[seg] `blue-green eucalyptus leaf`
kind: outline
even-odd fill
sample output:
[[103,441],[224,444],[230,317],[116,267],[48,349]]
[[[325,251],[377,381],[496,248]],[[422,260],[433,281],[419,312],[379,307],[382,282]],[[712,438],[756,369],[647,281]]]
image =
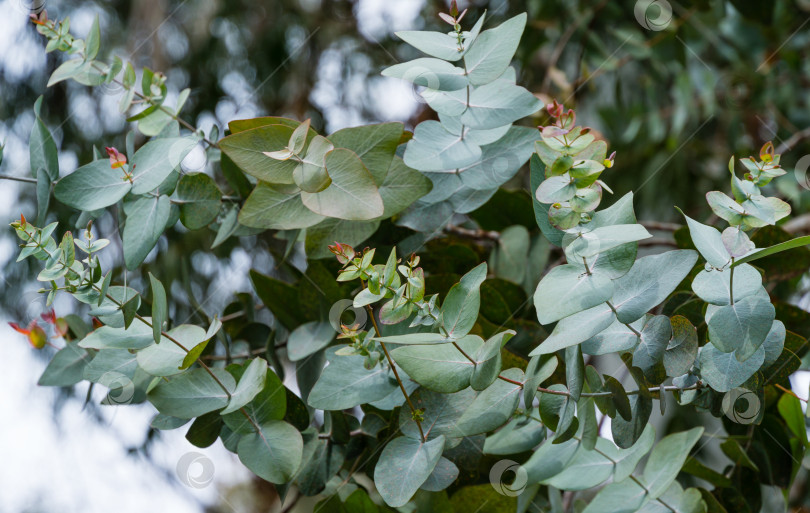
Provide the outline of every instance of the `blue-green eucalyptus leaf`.
[[[420,388],[410,396],[416,408],[425,411],[422,423],[424,433],[428,440],[441,436],[447,437],[449,441],[459,436],[457,425],[459,420],[476,396],[476,392],[469,388],[453,393],[446,394],[432,391],[425,388]],[[419,431],[408,408],[401,408],[399,418],[400,429],[403,434],[414,439],[420,439]]]
[[408,333],[408,334],[379,337],[373,339],[382,342],[404,345],[422,345],[445,344],[452,342],[454,339],[450,338],[438,333]]
[[167,298],[164,285],[149,272],[150,285],[152,293],[152,320],[153,336],[155,343],[160,343],[161,339],[162,328],[167,318],[168,313]]
[[329,322],[318,322],[314,321],[303,324],[291,332],[287,341],[287,350],[288,356],[291,361],[298,361],[303,359],[328,346],[335,338],[337,333],[333,327]]
[[253,228],[287,230],[305,228],[315,225],[324,220],[324,216],[318,214],[305,207],[302,201],[300,192],[289,194],[282,192],[267,182],[259,182],[247,199],[239,212],[238,219],[240,224]]
[[128,271],[138,268],[154,247],[165,229],[171,209],[171,202],[167,196],[139,196],[130,201],[124,201],[124,210],[126,218],[122,233],[124,260]]
[[775,317],[775,309],[766,294],[755,294],[736,301],[734,304],[722,306],[709,305],[706,312],[706,316],[710,341],[718,349],[727,353],[735,351],[738,359],[742,361],[752,356],[765,340],[770,330]]
[[763,345],[765,349],[765,355],[762,367],[766,368],[776,362],[784,349],[784,344],[786,336],[786,329],[784,323],[778,320],[775,320],[772,325]]
[[548,439],[537,449],[523,466],[527,473],[529,483],[538,483],[554,477],[563,471],[570,463],[581,446],[581,442],[577,437],[555,445],[552,440]]
[[116,203],[124,197],[132,188],[130,181],[124,179],[124,173],[119,169],[112,169],[108,160],[97,160],[79,168],[75,171],[56,182],[54,189],[54,196],[61,202],[78,210],[87,211],[102,209]]
[[442,456],[428,478],[420,487],[420,489],[433,492],[441,491],[449,487],[459,476],[459,469],[453,462]]
[[63,387],[72,386],[80,382],[84,379],[84,370],[91,361],[92,357],[89,352],[74,343],[68,343],[54,355],[38,381],[38,385],[43,386],[56,386]]
[[553,375],[558,365],[558,361],[556,356],[552,355],[550,356],[532,356],[527,367],[525,372],[524,393],[524,404],[528,405],[532,404],[537,392],[537,387],[544,381]]
[[397,386],[396,382],[391,379],[389,369],[382,365],[378,365],[371,369],[366,369],[364,365],[365,358],[358,355],[336,356],[324,370],[307,399],[308,404],[313,408],[325,410],[342,410],[381,399],[391,393]]
[[722,352],[712,344],[707,344],[701,348],[698,359],[700,367],[700,374],[704,381],[713,389],[719,392],[726,392],[741,385],[762,367],[766,353],[764,344],[750,357],[744,361],[739,361],[734,353]]
[[464,57],[465,68],[470,81],[474,85],[486,84],[500,77],[510,64],[518,45],[526,23],[527,15],[523,13],[508,20],[497,27],[482,32]]
[[362,161],[374,178],[377,185],[382,187],[383,183],[396,169],[392,167],[393,158],[402,137],[404,128],[402,123],[396,122],[375,124],[341,129],[329,136],[329,140],[338,148],[346,148],[355,152]]
[[638,332],[642,330],[646,322],[646,316],[642,317],[629,324],[636,332],[634,332],[627,324],[617,320],[605,329],[582,343],[582,350],[584,354],[598,355],[633,350],[639,342]]
[[488,190],[501,185],[513,177],[524,164],[530,159],[537,134],[535,129],[521,126],[511,126],[503,137],[495,141],[481,146],[482,153],[479,161],[469,166],[459,169],[459,177],[465,186],[478,190]]
[[154,139],[142,146],[131,158],[132,180],[132,193],[137,194],[145,194],[157,188],[174,170],[178,168],[183,160],[197,144],[197,139],[193,137],[178,137],[174,138],[166,138]]
[[542,232],[549,242],[557,246],[561,246],[564,234],[565,233],[551,225],[548,213],[550,205],[539,201],[536,194],[541,184],[545,179],[545,174],[546,166],[538,155],[535,154],[530,157],[530,185],[533,192],[532,196],[534,212],[536,221]]
[[684,214],[690,233],[693,242],[703,258],[713,267],[718,268],[723,268],[730,262],[731,256],[726,249],[722,242],[721,234],[716,228],[702,224],[692,219]]
[[484,345],[483,339],[475,335],[468,335],[456,342],[461,349],[456,348],[454,344],[445,344],[428,346],[422,345],[405,346],[394,349],[391,353],[393,358],[402,369],[412,379],[427,389],[443,393],[454,393],[469,387],[472,374],[476,364],[470,361],[461,351],[471,356],[476,354]]
[[485,13],[477,21],[473,27],[469,32],[462,32],[463,36],[463,41],[460,49],[457,36],[446,33],[423,31],[398,31],[395,34],[408,44],[429,55],[448,61],[456,61],[462,58],[467,52],[480,33],[485,17]]
[[383,218],[388,218],[403,211],[417,200],[430,192],[432,188],[431,180],[421,173],[405,165],[402,159],[396,157],[392,160],[390,168],[379,188],[379,192],[384,206]]
[[192,325],[179,325],[166,333],[182,344],[185,350],[170,340],[164,340],[159,344],[155,344],[138,351],[137,358],[139,366],[148,373],[157,376],[171,376],[182,372],[181,367],[188,351],[205,340],[205,331],[200,327]]
[[697,356],[698,348],[698,338],[696,329],[687,318],[680,315],[675,315],[670,320],[672,328],[672,338],[667,345],[666,350],[663,356],[663,363],[668,376],[680,376],[687,373],[691,368]]
[[596,306],[608,300],[613,296],[614,288],[613,281],[605,276],[592,273],[588,274],[576,266],[566,264],[554,268],[544,276],[538,285],[534,295],[534,302],[537,312],[538,319],[541,324],[546,325]]
[[212,178],[204,173],[183,174],[178,183],[176,190],[177,199],[180,203],[180,220],[187,229],[194,230],[204,228],[215,220],[220,210],[222,193]]
[[613,478],[615,482],[619,482],[629,477],[634,471],[639,462],[643,459],[652,447],[655,441],[655,430],[652,424],[647,424],[638,440],[630,448],[617,450],[616,461]]
[[419,488],[429,477],[438,463],[445,445],[445,440],[442,435],[434,439],[424,442],[405,437],[399,437],[388,443],[383,450],[374,470],[374,481],[381,496],[388,506],[397,507],[405,505]]
[[697,253],[691,250],[674,250],[664,253],[640,258],[625,275],[614,281],[615,289],[612,302],[617,312],[617,317],[620,322],[631,323],[642,317],[646,313],[666,299],[689,273],[697,260]]
[[[458,436],[468,436],[480,433],[485,433],[503,425],[512,417],[518,405],[522,389],[520,385],[498,379],[491,386],[479,393],[469,405],[457,423],[456,428]],[[522,383],[524,375],[520,369],[513,368],[500,373],[507,378]]]
[[450,338],[458,339],[466,335],[472,328],[477,320],[480,303],[480,286],[486,277],[487,271],[487,263],[482,263],[463,276],[458,284],[454,285],[448,293],[442,306],[442,324]]
[[631,416],[630,420],[625,420],[621,415],[617,415],[611,422],[611,429],[614,441],[621,448],[629,448],[634,445],[641,436],[648,423],[652,410],[652,400],[650,396],[639,393],[629,397]]
[[530,353],[530,356],[552,353],[570,346],[581,343],[587,340],[601,332],[613,323],[616,319],[614,312],[607,304],[604,303],[559,320],[551,335]]
[[707,201],[715,214],[719,217],[727,221],[733,226],[740,225],[748,214],[744,208],[724,193],[717,191],[712,191],[706,194]]
[[303,440],[299,431],[286,422],[274,420],[260,426],[260,433],[255,432],[242,436],[239,441],[237,451],[240,461],[258,476],[274,484],[282,484],[291,480],[301,463],[303,451]]
[[301,162],[293,171],[293,178],[296,184],[302,191],[310,193],[316,193],[325,190],[331,183],[331,178],[325,166],[325,160],[326,154],[333,150],[334,146],[325,138],[319,135],[313,138],[310,143],[306,153],[303,157]]
[[621,482],[610,484],[601,489],[598,493],[582,512],[585,513],[601,513],[609,511],[613,513],[636,513],[643,504],[646,497],[646,493],[645,489],[634,481],[628,479]]
[[553,176],[544,180],[539,186],[536,192],[536,199],[540,202],[546,204],[550,204],[566,202],[573,198],[577,192],[577,188],[571,177],[567,173],[559,176]]
[[[185,419],[193,418],[218,409],[224,408],[228,402],[228,393],[219,386],[221,382],[229,392],[233,392],[236,384],[233,377],[223,369],[215,368],[211,370],[219,381],[218,383],[205,369],[193,369],[160,382],[148,392],[147,396],[150,402],[163,414]],[[167,345],[164,341],[160,346]]]
[[501,348],[516,334],[511,329],[497,334],[488,339],[472,356],[473,360],[476,362],[470,378],[470,386],[475,390],[483,390],[490,386],[498,377],[502,367]]
[[408,142],[403,160],[407,166],[422,171],[437,171],[458,169],[473,165],[481,158],[482,152],[479,146],[460,136],[452,134],[440,122],[429,120],[419,124],[414,131],[414,137]]
[[662,361],[664,353],[672,335],[672,329],[669,318],[663,315],[658,315],[649,319],[642,330],[639,344],[636,348],[633,354],[632,365],[639,368],[647,374],[657,365]]
[[[522,416],[516,416],[500,429],[486,438],[483,450],[484,454],[504,455],[516,454],[531,450],[541,443],[545,437],[546,429],[544,425],[533,418]],[[537,409],[533,410],[533,416],[538,417]]]
[[755,246],[746,233],[739,227],[729,227],[722,232],[721,239],[726,249],[732,257],[738,258],[748,254],[755,249]]
[[704,427],[697,427],[690,430],[668,435],[655,445],[645,466],[643,477],[643,481],[648,492],[649,498],[654,499],[662,495],[676,478],[692,448],[702,436]]
[[[293,184],[292,172],[298,164],[293,160],[277,160],[267,156],[266,152],[278,151],[285,148],[294,130],[299,123],[274,117],[273,121],[283,122],[254,127],[254,125],[241,130],[235,130],[232,122],[233,134],[224,138],[219,142],[221,150],[244,172],[262,181],[275,184]],[[310,130],[308,138],[314,137],[314,130]]]
[[[730,304],[732,291],[734,302],[757,293],[762,289],[762,277],[756,269],[747,264],[732,268],[734,272],[730,269],[717,270],[719,269],[704,270],[697,274],[692,283],[692,289],[701,299],[709,303],[722,306]],[[732,287],[732,273],[733,275],[733,292]]]
[[677,512],[690,513],[702,513],[706,511],[706,502],[698,488],[689,488],[685,491],[678,482],[674,480],[664,493],[656,500],[649,500],[637,513],[670,513],[674,507]]
[[466,87],[469,83],[468,79],[463,68],[457,67],[445,61],[433,58],[419,58],[414,60],[389,67],[384,70],[381,75],[405,80],[417,86],[422,86],[430,89],[444,91],[455,91]]
[[501,80],[497,80],[489,84],[474,88],[469,96],[468,108],[461,114],[461,122],[470,128],[482,130],[492,129],[510,124],[525,117],[532,115],[543,107],[543,103],[531,93],[524,88]]
[[239,434],[247,434],[255,431],[253,423],[261,425],[273,420],[283,420],[287,407],[287,392],[280,379],[273,371],[269,370],[265,374],[261,389],[256,396],[242,407],[251,419],[249,419],[240,411],[236,411],[223,415],[223,420],[228,428]]
[[[127,329],[120,327],[103,326],[96,329],[79,342],[79,347],[91,349],[131,349],[136,350],[144,348],[154,344],[153,332],[152,327],[136,318]],[[167,343],[172,344],[169,340],[164,337],[161,341],[161,344]]]
[[301,192],[301,199],[304,205],[315,213],[323,216],[349,220],[368,220],[382,216],[384,211],[383,202],[373,177],[356,154],[349,149],[338,148],[326,154],[325,161],[326,168],[332,181],[326,189],[317,193]]
[[523,225],[515,225],[507,228],[502,231],[496,247],[491,254],[489,264],[496,276],[517,283],[523,283],[526,272],[526,263],[529,255],[530,243],[530,236],[528,231]]
[[95,356],[84,369],[83,374],[83,378],[91,382],[100,384],[104,386],[110,387],[116,383],[121,377],[125,377],[131,380],[134,376],[137,366],[136,355],[126,350],[118,349],[103,349],[97,352]]
[[34,110],[36,117],[29,139],[29,159],[31,172],[33,176],[39,180],[39,171],[42,170],[47,178],[48,183],[58,179],[59,175],[58,158],[58,153],[57,148],[50,131],[44,123],[40,116],[40,108],[43,97],[39,97],[36,102]]
[[228,406],[219,413],[224,415],[238,410],[246,405],[256,397],[263,389],[268,368],[265,360],[261,358],[255,358],[250,363],[240,378],[228,404]]
[[572,459],[560,473],[540,482],[563,490],[583,490],[597,486],[608,479],[614,470],[614,463],[619,451],[608,439],[598,438],[596,442],[596,450],[588,450],[581,446]]
[[574,233],[566,234],[563,240],[566,256],[569,261],[580,261],[584,258],[588,258],[610,250],[624,244],[634,242],[652,237],[642,225],[636,224],[619,224],[610,226],[596,227],[592,230],[587,229]]

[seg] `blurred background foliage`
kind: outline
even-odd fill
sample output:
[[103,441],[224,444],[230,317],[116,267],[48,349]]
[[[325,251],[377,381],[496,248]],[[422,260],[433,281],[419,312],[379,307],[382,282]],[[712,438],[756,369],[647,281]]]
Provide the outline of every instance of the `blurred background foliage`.
[[[728,189],[728,159],[756,154],[761,144],[772,139],[789,173],[775,182],[770,193],[790,200],[795,211],[789,228],[795,235],[810,230],[803,216],[810,206],[809,182],[799,161],[810,149],[810,0],[670,0],[674,18],[663,31],[648,30],[636,20],[633,0],[467,0],[459,4],[470,9],[465,21],[470,24],[487,9],[489,26],[527,10],[530,20],[517,54],[518,83],[547,101],[553,98],[576,110],[581,124],[593,127],[617,153],[616,165],[602,176],[618,197],[634,189],[638,219],[680,223],[674,204],[696,219],[709,219],[704,192]],[[52,0],[46,4],[51,17],[71,17],[74,33],[84,37],[97,13],[102,21],[102,55],[118,55],[138,66],[165,72],[173,95],[190,86],[192,94],[181,116],[208,132],[214,124],[225,130],[228,121],[265,115],[310,119],[321,134],[363,123],[402,120],[408,129],[436,114],[417,101],[418,95],[400,81],[379,76],[383,67],[418,56],[395,36],[395,29],[445,29],[436,14],[447,9],[444,0],[158,0],[120,1]],[[4,0],[0,58],[0,140],[7,144],[0,174],[28,177],[28,138],[34,118],[31,106],[44,93],[43,118],[56,137],[63,174],[91,160],[93,147],[122,146],[129,127],[116,108],[119,91],[109,87],[87,88],[70,81],[45,90],[46,79],[64,56],[44,53],[44,41],[26,21],[22,0]],[[210,251],[214,231],[187,232],[178,225],[168,231],[141,271],[127,277],[130,286],[145,290],[143,275],[150,270],[172,285],[172,317],[178,319],[222,312],[237,292],[251,291],[246,271],[251,268],[292,279],[296,273],[280,264],[285,244],[268,233],[232,240]],[[441,275],[462,274],[486,256],[493,241],[456,232],[425,246],[423,266],[437,276],[432,285],[442,289]],[[499,231],[510,225],[524,224],[536,233],[528,192],[528,172],[523,171],[489,202],[473,218],[481,229]],[[13,264],[12,232],[0,234],[6,290],[24,290],[22,294],[2,294],[0,302],[10,318],[28,319],[37,314],[31,268]],[[7,220],[35,211],[34,186],[2,181],[14,201],[2,207]],[[775,265],[774,270],[801,263],[773,292],[802,306],[806,257]],[[407,237],[411,232],[386,222],[368,245],[386,246]],[[74,224],[79,214],[53,201],[50,218]],[[186,166],[218,175],[218,165],[200,154]],[[118,223],[109,212],[98,221],[99,231],[111,239]],[[117,265],[117,281],[124,281],[119,250],[109,252],[105,267]],[[301,270],[306,266],[302,253],[294,252],[289,261]],[[493,327],[511,316],[492,313]],[[523,124],[546,124],[541,115]],[[533,314],[521,312],[515,322],[533,318]],[[74,306],[57,302],[58,314]],[[250,307],[250,297],[242,295],[242,305]],[[782,315],[802,315],[798,308]]]

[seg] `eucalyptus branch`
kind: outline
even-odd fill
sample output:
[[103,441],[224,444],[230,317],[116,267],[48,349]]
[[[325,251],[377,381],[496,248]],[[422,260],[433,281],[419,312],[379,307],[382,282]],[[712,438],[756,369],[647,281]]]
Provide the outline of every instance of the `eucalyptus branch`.
[[[155,106],[160,110],[171,117],[185,128],[196,134],[201,134],[201,131],[172,111],[172,110],[165,107],[160,103],[155,103],[154,99],[143,94],[136,90],[134,86],[130,89],[119,78],[114,78],[113,81],[114,82],[127,90],[132,90],[137,97],[153,106]],[[204,142],[210,146],[219,149],[219,143],[209,140],[204,134],[200,136]],[[101,71],[96,65],[95,67]]]
[[0,180],[8,180],[22,182],[26,183],[37,184],[37,180],[33,178],[21,177],[12,176],[3,174],[0,174]]
[[[644,489],[646,494],[649,495],[650,491],[641,481],[632,474],[631,473],[628,477],[632,480],[639,486]],[[593,447],[595,451],[610,461],[615,465],[618,464],[618,461],[596,447]],[[659,497],[654,500],[656,500],[671,511],[675,513],[678,511]],[[581,438],[574,436],[573,438],[582,442]]]
[[[627,323],[621,323],[623,324],[640,339],[641,337],[641,333],[629,324]],[[610,308],[613,311],[614,315],[618,316],[618,314],[617,310],[613,304],[609,301],[606,301],[606,303]]]
[[[208,365],[198,356],[195,361],[217,384],[225,393],[229,401],[233,397],[230,391],[222,382]],[[191,350],[185,347],[181,342],[164,330],[161,330],[161,336],[166,338],[188,354]],[[245,416],[257,433],[261,435],[261,428],[247,412],[243,406],[238,410]],[[43,246],[41,241],[35,240],[33,236],[25,232],[29,237],[29,242],[34,243],[40,249],[44,251],[53,259],[53,255]],[[123,308],[124,304],[109,293],[105,293],[105,297],[115,304],[119,309]],[[134,317],[149,327],[153,327],[153,323],[139,314],[135,313]],[[91,285],[93,289],[100,293],[104,293],[101,287],[93,283]],[[66,267],[64,263],[59,261],[63,268]]]
[[[384,342],[379,342],[379,343],[392,370],[398,384],[411,411],[412,417],[417,426],[423,443],[427,441],[421,423],[421,415],[422,415],[412,402],[406,390],[397,370],[396,365],[387,348]],[[381,332],[377,323],[374,312],[371,306],[367,305],[366,307],[369,313],[373,325],[376,332],[381,336]]]

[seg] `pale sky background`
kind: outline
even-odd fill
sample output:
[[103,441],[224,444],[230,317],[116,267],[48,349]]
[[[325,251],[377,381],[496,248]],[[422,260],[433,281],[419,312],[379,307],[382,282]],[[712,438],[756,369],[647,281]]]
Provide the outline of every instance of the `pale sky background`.
[[[127,447],[141,445],[154,412],[152,405],[103,407],[104,422],[98,423],[82,410],[87,383],[78,384],[76,398],[65,403],[55,418],[53,409],[59,391],[35,384],[47,363],[27,344],[25,338],[9,329],[7,315],[0,311],[0,348],[5,365],[0,377],[0,407],[4,413],[0,428],[0,513],[59,511],[63,513],[170,511],[177,513],[199,513],[205,504],[222,503],[224,489],[251,477],[249,472],[218,442],[208,449],[196,449],[183,438],[187,426],[161,435],[161,439],[152,446],[152,462],[127,454]],[[397,80],[380,77],[368,83],[363,79],[349,85],[350,98],[340,104],[328,84],[342,74],[335,49],[324,53],[318,77],[321,85],[314,90],[312,100],[325,110],[329,131],[365,122],[353,107],[371,101],[378,105],[382,120],[403,120],[417,107],[412,88]],[[18,7],[22,0],[0,0],[0,72],[8,82],[20,80],[45,64],[43,41],[22,30],[27,17]],[[420,28],[415,24],[424,0],[362,0],[358,4],[360,29],[370,45],[388,31]],[[201,116],[197,125],[208,128],[215,122],[223,126],[230,120],[262,115],[261,107],[251,103],[250,89],[242,77],[234,74],[223,78],[223,89],[229,93],[212,113]],[[22,117],[12,127],[0,122],[0,140],[6,143],[4,173],[28,176],[28,142],[33,116]],[[217,297],[205,306],[209,314],[217,313],[234,292],[250,290],[247,273],[252,264],[246,254],[235,253],[227,270],[210,269],[220,284]],[[197,489],[186,486],[176,477],[175,469],[181,457],[190,452],[200,453],[213,460],[215,471],[212,485]],[[90,131],[101,122],[112,128],[124,123],[116,108],[117,98],[109,95],[109,117],[83,116],[82,102],[92,101],[88,95],[72,98],[78,124]],[[27,186],[0,180],[0,218],[4,225],[19,217],[18,188]],[[95,14],[90,8],[73,14],[72,25],[79,36],[87,31]],[[10,235],[0,237],[0,268],[16,256],[16,248]],[[74,153],[60,154],[62,173],[73,170],[79,164]],[[807,372],[793,378],[800,396],[806,397],[809,381]],[[5,289],[4,294],[28,294],[40,287],[33,279],[24,292]],[[201,165],[200,155],[193,155],[183,164],[195,169]],[[56,305],[58,312],[69,311],[71,300],[63,297]],[[105,392],[98,386],[92,400],[99,403]],[[289,33],[291,46],[301,34]],[[58,14],[58,1],[48,3]],[[203,467],[192,467],[192,473],[199,473]],[[609,422],[602,433],[609,435]]]
[[[68,400],[54,418],[58,389],[36,386],[47,362],[29,346],[25,338],[8,327],[9,316],[0,310],[0,336],[4,370],[0,375],[0,407],[4,413],[0,426],[0,513],[42,512],[87,513],[170,511],[177,513],[202,513],[203,505],[226,502],[225,489],[250,478],[251,474],[219,441],[207,449],[198,449],[183,438],[188,425],[162,434],[152,448],[152,462],[127,453],[127,447],[142,445],[155,409],[150,405],[102,407],[104,422],[98,423],[82,407],[88,385],[85,381],[76,387],[76,399]],[[0,0],[0,71],[7,82],[21,81],[45,64],[44,39],[24,30],[28,18],[19,6],[24,0]],[[362,33],[369,38],[368,45],[387,31],[417,28],[413,26],[424,0],[360,0],[359,5]],[[227,76],[222,81],[229,96],[222,99],[215,112],[198,120],[198,125],[208,128],[216,121],[222,127],[231,120],[261,115],[261,108],[251,102],[250,88],[240,76]],[[372,101],[381,107],[380,116],[386,119],[406,119],[417,106],[411,88],[397,80],[380,77],[371,86]],[[28,142],[33,114],[10,126],[0,122],[0,139],[5,145],[3,172],[28,177]],[[221,283],[217,297],[211,301],[209,314],[217,313],[234,292],[250,290],[247,274],[252,264],[245,254],[234,254],[230,268],[213,272]],[[179,459],[192,451],[212,459],[215,471],[212,485],[197,489],[184,485],[175,475]],[[338,105],[329,88],[322,85],[313,92],[313,101],[325,108],[330,131],[364,122],[349,105]],[[109,116],[102,120],[82,114],[82,103],[93,100],[88,96],[72,98],[75,122],[88,131],[103,122],[110,128],[122,126],[124,122],[116,107],[117,98],[109,95]],[[28,185],[0,180],[0,218],[3,226],[20,216],[19,188]],[[336,53],[325,52],[319,79],[325,85],[341,74]],[[79,36],[85,34],[97,12],[86,8],[71,15],[72,31]],[[0,236],[0,268],[17,255],[14,236]],[[364,81],[350,84],[355,106],[369,101]],[[73,171],[79,164],[74,153],[62,153],[59,160],[62,173]],[[57,312],[70,311],[72,298],[64,297],[56,302]],[[33,301],[40,285],[32,279],[24,294]],[[183,166],[198,168],[201,155],[192,153]],[[97,386],[92,401],[101,402],[107,390]],[[59,1],[48,1],[52,16],[59,14]],[[192,477],[204,471],[198,463],[191,466]],[[294,46],[296,34],[291,32],[289,44]],[[105,20],[101,18],[103,46]],[[238,504],[233,504],[234,513],[241,512]],[[21,293],[5,288],[5,294]]]

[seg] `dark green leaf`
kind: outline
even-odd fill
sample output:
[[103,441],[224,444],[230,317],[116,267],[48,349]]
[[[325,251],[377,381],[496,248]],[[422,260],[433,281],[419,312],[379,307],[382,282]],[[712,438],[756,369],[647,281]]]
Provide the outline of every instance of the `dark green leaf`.
[[180,203],[180,220],[187,229],[194,230],[203,228],[215,220],[219,212],[221,204],[221,192],[212,178],[203,173],[184,174],[179,180],[176,191],[177,199]]

